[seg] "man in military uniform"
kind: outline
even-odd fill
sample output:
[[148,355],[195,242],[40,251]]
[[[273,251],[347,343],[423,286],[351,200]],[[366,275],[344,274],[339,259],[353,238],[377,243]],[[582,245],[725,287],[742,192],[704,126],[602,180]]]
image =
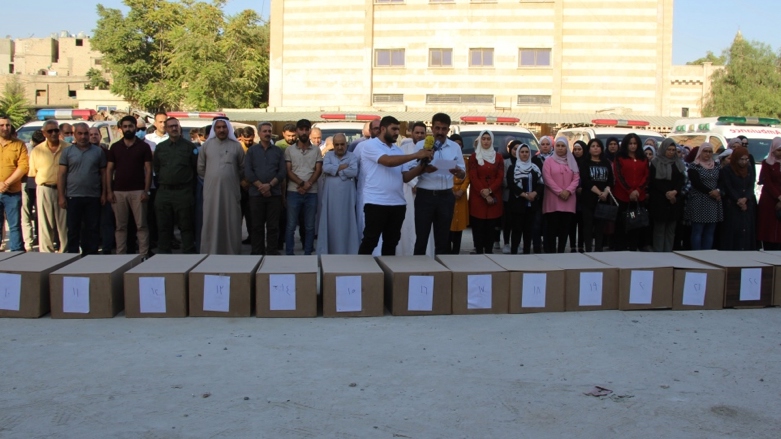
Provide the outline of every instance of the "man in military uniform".
[[158,192],[155,206],[159,230],[158,245],[158,254],[170,254],[173,235],[174,225],[177,224],[181,232],[182,253],[195,253],[195,234],[194,219],[195,199],[194,192],[197,161],[196,146],[188,140],[183,138],[180,123],[176,118],[168,118],[165,122],[165,128],[168,138],[157,145],[153,160],[153,167],[158,179]]

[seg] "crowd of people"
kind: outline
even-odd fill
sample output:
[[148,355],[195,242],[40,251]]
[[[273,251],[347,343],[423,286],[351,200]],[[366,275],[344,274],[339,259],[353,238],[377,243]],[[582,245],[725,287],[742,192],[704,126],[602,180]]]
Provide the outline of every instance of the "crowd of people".
[[[498,251],[515,254],[618,250],[667,252],[680,249],[781,250],[781,138],[774,139],[758,176],[745,139],[732,139],[723,152],[706,143],[690,150],[667,138],[659,145],[651,138],[644,145],[638,135],[569,144],[567,138],[541,137],[538,150],[513,138],[504,139],[505,151],[494,150],[494,133],[484,129],[475,141],[474,152],[465,160],[461,136],[450,133],[451,117],[441,112],[433,116],[430,127],[416,121],[400,143],[400,122],[390,115],[366,124],[364,137],[350,143],[343,133],[322,140],[322,133],[306,119],[284,126],[281,141],[272,143],[273,125],[266,121],[252,127],[234,129],[226,117],[215,118],[211,126],[184,139],[179,120],[158,112],[149,134],[143,121],[127,115],[117,123],[123,137],[111,145],[101,145],[101,134],[84,123],[62,124],[47,120],[28,146],[16,138],[9,118],[0,115],[0,210],[8,226],[10,251],[31,251],[36,243],[40,252],[102,253],[173,253],[241,254],[243,244],[249,244],[254,255],[294,254],[297,228],[304,254],[428,255],[461,253],[463,231],[471,226],[476,255]],[[756,184],[762,185],[760,200],[755,197]],[[242,221],[249,236],[242,242]]]

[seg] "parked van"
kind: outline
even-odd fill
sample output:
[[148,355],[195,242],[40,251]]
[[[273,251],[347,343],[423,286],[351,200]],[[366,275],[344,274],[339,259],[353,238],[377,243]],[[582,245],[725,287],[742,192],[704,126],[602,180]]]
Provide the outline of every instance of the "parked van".
[[712,143],[715,151],[722,147],[727,148],[728,141],[743,134],[749,141],[748,149],[758,165],[767,157],[772,139],[781,136],[781,120],[772,118],[720,117],[709,117],[707,118],[688,118],[677,120],[672,131],[668,136],[678,144],[692,148],[706,142]]
[[595,126],[576,127],[563,129],[556,134],[556,138],[563,136],[567,138],[571,150],[576,141],[580,140],[586,143],[595,138],[601,140],[604,145],[607,146],[607,139],[611,137],[617,138],[620,142],[627,134],[634,133],[640,137],[643,144],[650,138],[655,140],[659,145],[663,140],[664,136],[657,132],[642,128],[649,125],[650,122],[639,120],[597,119],[591,121]]

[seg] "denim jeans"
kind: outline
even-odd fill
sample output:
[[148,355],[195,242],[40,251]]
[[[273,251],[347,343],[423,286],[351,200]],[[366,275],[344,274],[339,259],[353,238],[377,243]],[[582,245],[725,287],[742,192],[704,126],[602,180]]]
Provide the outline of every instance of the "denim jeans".
[[7,220],[9,231],[9,251],[25,251],[22,235],[21,224],[21,212],[22,202],[21,191],[14,193],[4,193],[0,194],[0,227],[2,227],[3,222]]
[[293,255],[294,243],[294,234],[298,221],[300,211],[303,209],[304,215],[304,224],[305,232],[304,251],[305,255],[311,255],[313,252],[313,246],[315,231],[315,221],[317,206],[318,193],[307,193],[302,195],[295,191],[287,191],[287,212],[286,237],[286,255]]
[[691,227],[692,229],[691,244],[692,250],[712,250],[715,231],[717,223],[699,223],[693,222]]

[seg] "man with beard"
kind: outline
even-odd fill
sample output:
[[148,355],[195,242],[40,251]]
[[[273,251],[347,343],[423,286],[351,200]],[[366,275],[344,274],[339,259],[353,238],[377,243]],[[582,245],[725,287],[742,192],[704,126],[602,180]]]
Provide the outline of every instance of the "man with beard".
[[[426,159],[430,160],[433,156],[433,150],[422,149],[413,154],[403,154],[402,150],[394,144],[398,138],[400,127],[399,121],[391,116],[384,116],[380,122],[380,132],[378,137],[363,142],[360,158],[360,172],[364,174],[363,193],[365,224],[359,254],[371,255],[381,236],[383,240],[381,252],[383,256],[394,255],[400,238],[401,227],[405,216],[406,206],[403,189],[403,184],[424,172]],[[402,173],[402,165],[417,159],[421,161],[418,165]]]
[[132,213],[136,228],[140,255],[149,255],[149,236],[147,224],[147,205],[152,177],[152,154],[150,146],[136,136],[136,119],[132,116],[125,116],[120,120],[119,125],[123,135],[122,140],[115,142],[108,151],[106,177],[107,199],[111,204],[115,217],[116,224],[115,237],[117,254],[125,254],[127,250],[127,234],[128,214]]
[[22,178],[28,174],[28,154],[27,147],[22,141],[15,137],[10,118],[4,115],[0,115],[0,228],[3,228],[3,217],[7,220],[9,231],[9,251],[25,251],[21,227]]
[[89,126],[85,123],[75,123],[73,129],[75,142],[72,146],[65,148],[60,156],[57,187],[58,191],[58,202],[61,208],[67,210],[68,242],[66,252],[71,253],[80,253],[84,255],[97,254],[99,243],[99,223],[101,206],[105,204],[106,157],[103,151],[99,146],[91,144],[89,138]]
[[203,222],[200,245],[200,252],[210,254],[229,254],[236,255],[241,253],[241,208],[240,204],[241,194],[240,184],[243,174],[245,154],[242,146],[235,137],[233,129],[227,117],[214,118],[209,137],[202,147],[198,157],[198,173],[204,180],[204,191]]
[[314,250],[315,218],[317,210],[318,190],[317,181],[322,172],[322,156],[318,147],[311,144],[309,138],[311,127],[311,121],[302,118],[296,125],[297,143],[285,149],[284,155],[287,168],[287,208],[286,243],[286,254],[293,255],[294,245],[294,234],[300,213],[303,209],[304,221],[304,255],[311,255]]
[[[449,244],[450,227],[454,211],[455,201],[455,196],[452,191],[454,175],[462,180],[466,176],[464,160],[460,147],[454,142],[447,138],[451,122],[450,117],[444,113],[436,113],[432,119],[432,131],[434,135],[433,157],[438,160],[447,160],[449,175],[432,174],[437,169],[433,166],[427,166],[426,171],[418,179],[415,201],[415,223],[416,239],[414,251],[414,255],[425,255],[430,233],[433,228],[436,255],[450,253]],[[425,140],[419,140],[416,145],[417,150],[424,149]]]

